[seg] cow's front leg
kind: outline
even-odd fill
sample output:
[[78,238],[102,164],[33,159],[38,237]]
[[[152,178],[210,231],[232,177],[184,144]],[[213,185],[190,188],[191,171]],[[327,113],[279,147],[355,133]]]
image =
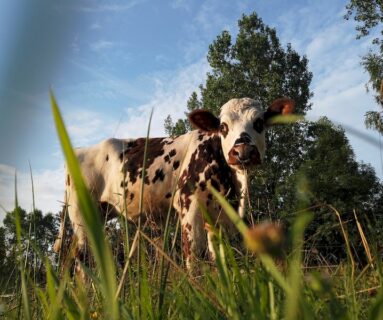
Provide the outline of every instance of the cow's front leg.
[[81,263],[85,264],[86,260],[86,236],[84,228],[82,224],[73,224],[74,233],[75,237],[76,244],[74,257],[75,259],[75,271],[76,275],[80,277],[84,282],[85,280],[85,274],[83,268],[81,267]]
[[199,270],[198,264],[198,260],[202,258],[206,250],[207,242],[206,236],[206,232],[204,229],[204,220],[196,202],[195,203],[191,202],[190,206],[188,211],[182,212],[182,218],[181,222],[182,226],[182,240],[183,252],[186,263],[187,268],[192,274],[196,274]]
[[209,257],[212,262],[215,262],[216,260],[216,253],[214,245],[214,243],[216,240],[216,235],[213,228],[215,228],[214,227],[207,223],[205,223],[205,228],[207,232],[208,246],[209,253]]

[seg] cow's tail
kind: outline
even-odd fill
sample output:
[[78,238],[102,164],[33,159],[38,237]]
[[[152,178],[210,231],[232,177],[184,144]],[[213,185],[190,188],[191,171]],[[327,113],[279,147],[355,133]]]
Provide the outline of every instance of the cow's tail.
[[59,232],[54,244],[53,247],[54,252],[58,253],[60,252],[63,241],[65,230],[65,224],[67,209],[67,205],[65,204],[60,214],[60,223]]

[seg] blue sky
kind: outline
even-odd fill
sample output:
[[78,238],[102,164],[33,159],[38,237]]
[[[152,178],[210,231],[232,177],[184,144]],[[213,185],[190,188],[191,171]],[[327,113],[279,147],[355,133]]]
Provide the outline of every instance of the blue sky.
[[[0,5],[0,151],[0,204],[8,210],[12,208],[14,172],[18,171],[19,201],[24,208],[31,209],[32,195],[27,161],[32,164],[36,193],[36,205],[43,210],[57,212],[63,198],[64,176],[64,164],[51,117],[48,93],[49,86],[54,89],[74,145],[81,146],[92,144],[109,137],[135,137],[145,135],[149,111],[154,108],[152,135],[163,135],[163,120],[169,113],[174,118],[182,116],[189,96],[205,80],[209,67],[205,57],[209,45],[222,30],[229,30],[234,36],[237,32],[237,22],[241,15],[256,11],[266,24],[275,27],[282,44],[292,43],[293,48],[310,59],[309,67],[314,76],[311,88],[314,93],[312,110],[308,116],[313,119],[325,115],[335,121],[362,131],[379,140],[377,133],[364,129],[364,113],[368,110],[378,110],[370,93],[366,93],[365,84],[368,78],[360,65],[360,58],[369,48],[369,39],[355,40],[354,23],[343,19],[347,1],[333,0],[305,0],[289,1],[277,0],[241,1],[217,0],[195,1],[176,0],[162,1],[147,0],[107,1],[82,0],[52,1],[3,0]],[[383,176],[380,150],[352,135],[348,135],[358,160],[373,164],[379,177]]]

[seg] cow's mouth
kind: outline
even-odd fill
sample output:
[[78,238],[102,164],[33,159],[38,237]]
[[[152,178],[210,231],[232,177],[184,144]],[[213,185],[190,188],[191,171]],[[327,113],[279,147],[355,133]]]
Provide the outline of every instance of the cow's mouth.
[[240,168],[247,168],[252,167],[258,165],[262,163],[260,154],[256,146],[244,144],[240,144],[235,146],[230,150],[228,160],[228,164]]

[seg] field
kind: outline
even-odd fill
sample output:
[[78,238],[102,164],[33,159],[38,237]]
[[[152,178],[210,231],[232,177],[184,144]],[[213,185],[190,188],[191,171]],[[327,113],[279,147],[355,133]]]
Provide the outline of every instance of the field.
[[[312,219],[310,208],[300,211],[286,234],[276,225],[270,223],[257,225],[248,228],[237,216],[226,200],[217,193],[211,190],[226,213],[237,226],[241,240],[232,247],[221,230],[216,230],[215,250],[217,257],[215,263],[200,261],[200,272],[193,274],[186,271],[178,245],[179,233],[178,226],[166,225],[160,239],[152,237],[149,227],[140,223],[136,227],[121,219],[117,221],[119,241],[123,243],[123,252],[117,252],[110,244],[113,240],[110,234],[106,235],[103,225],[97,214],[97,210],[82,180],[78,165],[56,103],[52,94],[52,108],[58,132],[67,163],[79,193],[92,261],[82,267],[86,274],[85,280],[73,275],[71,255],[66,255],[68,259],[58,259],[59,263],[49,260],[31,240],[26,248],[21,241],[22,229],[16,208],[17,264],[7,283],[2,285],[0,293],[0,318],[21,319],[252,319],[383,319],[382,265],[375,240],[367,239],[364,226],[358,223],[358,232],[364,246],[365,264],[356,263],[348,238],[347,227],[336,208],[330,208],[339,223],[347,259],[336,265],[325,264],[313,265],[309,259],[303,232]],[[44,263],[45,280],[37,280],[29,269],[25,252],[29,250]]]

